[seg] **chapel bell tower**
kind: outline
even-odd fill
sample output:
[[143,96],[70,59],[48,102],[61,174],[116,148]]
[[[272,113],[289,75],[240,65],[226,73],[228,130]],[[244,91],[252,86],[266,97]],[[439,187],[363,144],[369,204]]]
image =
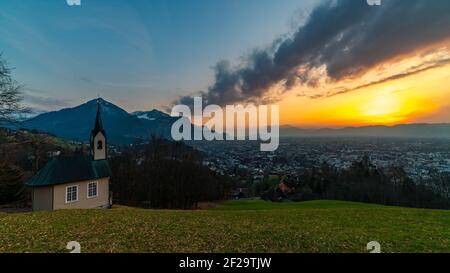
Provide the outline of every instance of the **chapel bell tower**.
[[91,151],[93,158],[93,160],[106,160],[107,158],[107,145],[106,134],[102,124],[100,104],[101,100],[97,100],[97,111],[94,129],[91,131],[91,135],[90,139],[91,143]]

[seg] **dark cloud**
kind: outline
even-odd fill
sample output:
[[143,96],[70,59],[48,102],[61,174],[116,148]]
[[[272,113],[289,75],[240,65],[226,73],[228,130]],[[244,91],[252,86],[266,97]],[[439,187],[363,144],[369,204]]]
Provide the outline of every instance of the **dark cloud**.
[[[313,10],[305,24],[287,39],[275,41],[268,50],[254,50],[247,58],[245,63],[238,68],[234,68],[226,61],[219,62],[215,67],[215,82],[207,91],[201,93],[207,103],[222,105],[239,102],[260,101],[271,86],[284,80],[286,89],[299,84],[316,85],[318,79],[311,76],[310,70],[326,65],[328,77],[333,81],[358,76],[377,65],[401,55],[407,54],[431,44],[443,41],[450,36],[450,0],[382,0],[382,6],[369,6],[365,0],[337,0],[324,2]],[[191,102],[187,96],[177,102]]]

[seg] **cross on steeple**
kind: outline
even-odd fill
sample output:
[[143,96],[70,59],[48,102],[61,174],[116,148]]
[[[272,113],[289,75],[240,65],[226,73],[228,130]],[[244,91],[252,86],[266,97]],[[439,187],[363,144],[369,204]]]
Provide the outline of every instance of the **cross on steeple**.
[[107,158],[107,155],[106,150],[107,152],[106,134],[103,125],[101,114],[101,103],[102,101],[99,97],[97,100],[97,110],[94,128],[91,132],[91,149],[92,155],[94,160],[103,160]]
[[92,132],[94,136],[95,135],[100,132],[104,133],[103,125],[102,122],[100,104],[101,100],[99,99],[97,99],[97,111],[96,118],[95,122],[94,129]]

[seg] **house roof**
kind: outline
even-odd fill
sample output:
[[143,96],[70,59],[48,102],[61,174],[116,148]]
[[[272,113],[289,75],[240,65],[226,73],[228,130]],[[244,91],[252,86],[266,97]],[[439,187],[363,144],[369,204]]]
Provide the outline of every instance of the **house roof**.
[[95,161],[91,158],[83,155],[76,155],[74,156],[68,156],[55,158],[44,166],[37,174],[26,183],[27,186],[34,187],[48,186],[62,184],[70,183],[88,180],[92,180],[109,177],[112,175],[108,160],[101,160]]

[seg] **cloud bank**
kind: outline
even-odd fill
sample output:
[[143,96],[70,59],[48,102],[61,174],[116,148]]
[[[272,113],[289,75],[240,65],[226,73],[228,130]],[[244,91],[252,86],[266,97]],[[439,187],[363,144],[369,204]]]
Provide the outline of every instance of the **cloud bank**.
[[[345,79],[354,79],[383,63],[412,53],[423,48],[447,41],[450,37],[450,0],[383,0],[381,6],[369,6],[365,0],[332,0],[323,2],[312,11],[305,23],[301,26],[288,38],[275,41],[267,50],[255,49],[239,67],[234,67],[227,61],[220,61],[215,66],[215,81],[206,92],[200,92],[207,104],[223,105],[244,102],[260,102],[264,100],[270,88],[282,82],[284,91],[299,85],[315,86],[321,78],[326,77],[328,81],[335,82]],[[417,72],[412,66],[408,71],[379,80],[377,82],[403,77]],[[188,105],[192,103],[192,98],[187,96],[181,98],[176,102]],[[435,64],[424,66],[431,68],[449,60],[437,60]],[[324,73],[313,72],[324,68]]]

